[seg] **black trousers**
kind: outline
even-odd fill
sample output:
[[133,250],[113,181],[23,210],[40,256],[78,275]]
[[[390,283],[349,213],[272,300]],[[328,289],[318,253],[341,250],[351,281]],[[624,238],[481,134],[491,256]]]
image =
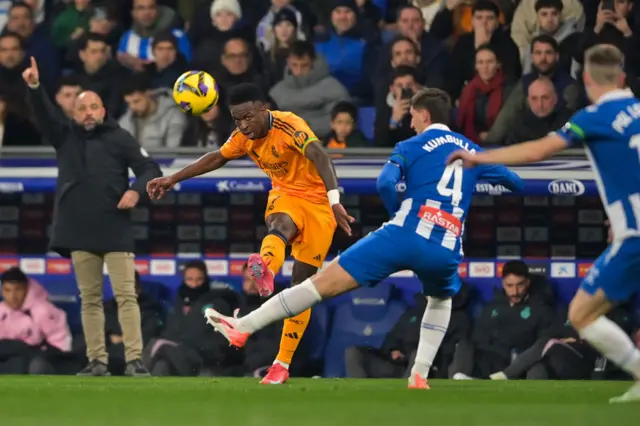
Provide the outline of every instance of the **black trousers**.
[[396,362],[384,356],[376,351],[366,347],[358,347],[354,346],[346,349],[345,354],[346,373],[349,378],[404,378],[409,377],[411,367],[415,358],[415,352],[413,352],[405,362]]
[[0,374],[20,375],[27,374],[41,375],[42,374],[55,374],[54,368],[44,355],[37,355],[33,356],[25,355],[16,355],[0,360]]

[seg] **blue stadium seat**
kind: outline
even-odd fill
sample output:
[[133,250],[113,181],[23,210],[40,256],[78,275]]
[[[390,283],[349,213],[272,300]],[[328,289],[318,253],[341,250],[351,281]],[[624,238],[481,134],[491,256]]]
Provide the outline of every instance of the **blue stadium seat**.
[[334,312],[331,330],[325,353],[325,360],[324,377],[345,377],[345,370],[344,353],[346,348],[352,346],[365,346],[379,348],[382,344],[387,334],[406,310],[406,304],[400,299],[385,299],[385,288],[387,296],[391,294],[391,286],[380,285],[377,289],[361,289],[356,291],[351,303],[344,303],[337,307]]
[[563,280],[562,282],[558,282],[554,280],[550,280],[550,282],[555,291],[556,299],[558,307],[567,307],[577,291],[580,285],[580,281],[576,280]]
[[361,107],[359,110],[359,125],[360,129],[365,136],[370,141],[372,141],[374,137],[375,110],[375,107]]
[[52,276],[45,280],[39,281],[42,286],[46,289],[49,294],[49,300],[56,306],[64,311],[67,316],[67,322],[72,333],[73,334],[80,332],[82,329],[81,321],[80,302],[79,290],[74,280],[64,276],[57,277]]
[[379,7],[382,13],[383,18],[386,14],[388,6],[387,1],[388,0],[372,0],[372,3]]

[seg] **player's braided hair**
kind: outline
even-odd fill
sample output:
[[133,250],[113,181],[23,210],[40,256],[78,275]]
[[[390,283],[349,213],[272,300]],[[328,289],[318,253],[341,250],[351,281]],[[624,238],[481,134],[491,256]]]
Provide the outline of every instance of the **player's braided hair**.
[[418,91],[411,100],[411,106],[416,110],[426,110],[429,112],[432,123],[448,124],[451,117],[451,101],[449,95],[443,90],[435,88],[428,88]]

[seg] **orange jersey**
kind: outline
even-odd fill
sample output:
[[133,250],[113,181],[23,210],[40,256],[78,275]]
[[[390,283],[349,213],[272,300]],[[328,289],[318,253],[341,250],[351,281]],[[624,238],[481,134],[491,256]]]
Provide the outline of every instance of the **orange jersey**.
[[319,140],[303,119],[290,112],[270,111],[271,117],[271,126],[265,138],[253,140],[249,139],[238,130],[234,131],[230,137],[220,150],[222,155],[229,160],[248,155],[272,181],[272,190],[304,198],[315,203],[327,203],[326,188],[315,166],[304,154],[305,150],[309,143]]

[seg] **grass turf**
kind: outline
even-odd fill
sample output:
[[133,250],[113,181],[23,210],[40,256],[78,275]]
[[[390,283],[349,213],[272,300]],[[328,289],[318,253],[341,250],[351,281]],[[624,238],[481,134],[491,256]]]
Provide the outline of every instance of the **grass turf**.
[[405,380],[383,380],[295,379],[283,386],[262,386],[252,379],[186,378],[92,378],[27,376],[27,377],[0,377],[0,424],[11,426],[94,426],[198,425],[202,424],[226,426],[347,426],[480,425],[496,426],[559,425],[599,425],[636,424],[640,411],[640,404],[607,405],[608,398],[621,393],[630,386],[630,382],[472,381],[432,381],[430,391],[407,390]]

